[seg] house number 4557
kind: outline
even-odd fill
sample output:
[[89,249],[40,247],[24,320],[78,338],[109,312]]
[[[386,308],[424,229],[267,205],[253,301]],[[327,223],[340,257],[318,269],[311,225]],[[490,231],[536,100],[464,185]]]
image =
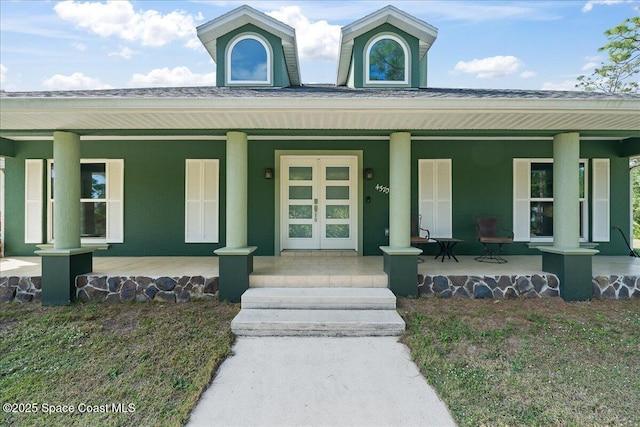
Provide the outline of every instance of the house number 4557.
[[378,183],[375,187],[376,190],[380,192],[385,194],[389,194],[390,190],[389,187],[384,186],[379,184]]

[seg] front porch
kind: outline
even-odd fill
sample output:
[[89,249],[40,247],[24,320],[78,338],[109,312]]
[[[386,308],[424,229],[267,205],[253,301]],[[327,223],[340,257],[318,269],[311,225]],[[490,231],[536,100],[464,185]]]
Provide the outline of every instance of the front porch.
[[[187,301],[193,298],[213,297],[218,290],[219,257],[94,257],[93,271],[76,279],[80,300],[139,300],[162,299],[172,301]],[[542,256],[508,256],[505,265],[476,262],[473,256],[458,256],[459,262],[434,260],[432,256],[423,255],[424,262],[418,264],[418,275],[416,283],[420,285],[419,294],[435,296],[483,297],[558,296],[558,285],[556,276],[542,271]],[[364,257],[317,253],[311,254],[302,253],[297,256],[258,256],[254,258],[254,270],[250,277],[250,287],[387,287],[387,277],[383,270],[383,257]],[[593,288],[595,297],[620,298],[640,298],[640,259],[626,256],[594,256],[593,261]],[[41,257],[12,257],[0,259],[0,298],[4,301],[16,298],[26,301],[40,298]]]

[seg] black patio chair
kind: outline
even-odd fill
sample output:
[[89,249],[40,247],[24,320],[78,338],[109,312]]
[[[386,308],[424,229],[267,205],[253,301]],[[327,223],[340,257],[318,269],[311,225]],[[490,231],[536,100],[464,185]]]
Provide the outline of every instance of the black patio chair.
[[[503,244],[513,243],[514,235],[512,230],[499,228],[499,217],[494,215],[483,215],[474,217],[478,241],[483,244],[483,254],[475,258],[476,261],[483,262],[489,262],[501,264],[508,261],[501,256]],[[493,247],[489,245],[494,245]]]
[[[411,217],[411,244],[418,246],[429,243],[430,239],[430,233],[428,229],[421,227],[421,215]],[[418,257],[418,263],[424,262],[424,258]],[[425,232],[427,236],[421,236],[421,232]]]

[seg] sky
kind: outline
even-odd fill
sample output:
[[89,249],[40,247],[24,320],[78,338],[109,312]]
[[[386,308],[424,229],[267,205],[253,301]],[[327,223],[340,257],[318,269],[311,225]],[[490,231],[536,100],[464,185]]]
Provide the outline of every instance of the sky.
[[336,83],[340,28],[390,4],[438,28],[438,37],[428,54],[428,87],[447,88],[526,89],[573,90],[578,75],[588,75],[608,57],[597,49],[606,43],[604,31],[640,13],[640,0],[481,1],[475,0],[439,1],[206,1],[202,0],[182,1],[68,1],[0,0],[0,89],[7,91],[30,91],[215,85],[216,66],[196,36],[197,27],[245,3],[295,28],[303,84]]

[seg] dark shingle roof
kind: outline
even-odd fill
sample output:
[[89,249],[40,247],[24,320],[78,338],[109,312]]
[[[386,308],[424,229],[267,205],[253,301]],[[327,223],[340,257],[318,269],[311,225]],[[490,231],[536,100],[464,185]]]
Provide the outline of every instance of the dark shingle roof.
[[300,97],[317,98],[456,98],[481,99],[582,99],[586,100],[599,99],[640,99],[640,94],[612,94],[595,92],[498,89],[432,88],[418,89],[368,88],[358,89],[317,84],[297,87],[279,88],[233,88],[207,87],[181,87],[137,88],[58,91],[2,92],[0,98],[167,98],[281,98],[296,98]]

